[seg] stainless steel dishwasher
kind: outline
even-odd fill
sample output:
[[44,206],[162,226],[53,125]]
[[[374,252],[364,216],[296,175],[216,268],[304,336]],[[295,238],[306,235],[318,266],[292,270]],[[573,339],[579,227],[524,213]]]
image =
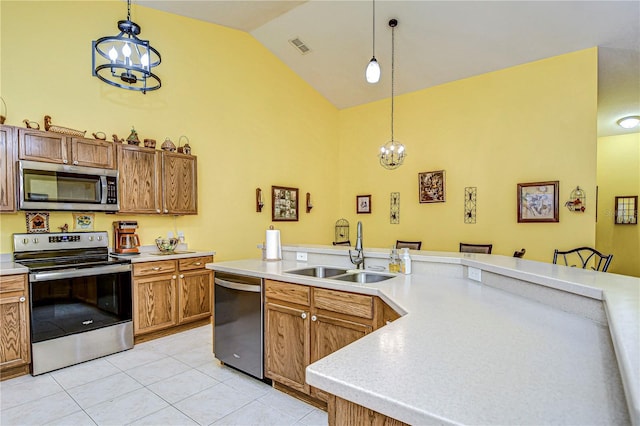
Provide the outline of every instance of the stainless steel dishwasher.
[[263,368],[263,300],[264,302],[262,279],[254,277],[219,272],[215,272],[214,287],[214,352],[217,359],[228,365],[238,369],[260,379],[264,379]]

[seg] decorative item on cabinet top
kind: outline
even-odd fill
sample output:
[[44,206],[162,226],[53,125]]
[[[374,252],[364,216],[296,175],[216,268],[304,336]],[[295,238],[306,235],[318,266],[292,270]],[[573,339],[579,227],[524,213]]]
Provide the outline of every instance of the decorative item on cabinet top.
[[[178,144],[177,152],[189,155],[191,154],[191,148],[189,144],[189,138],[183,135],[179,137]],[[184,146],[181,146],[181,142],[183,138],[186,140]]]
[[83,131],[77,130],[66,127],[59,126],[51,124],[52,117],[48,115],[44,115],[44,124],[45,130],[53,132],[67,135],[72,136],[84,137],[87,130]]
[[99,132],[92,133],[92,135],[95,139],[100,140],[106,140],[106,135],[104,132],[98,131]]
[[112,137],[114,143],[124,143],[124,138],[120,138],[116,135],[118,134],[113,134]]
[[0,124],[4,124],[7,116],[7,107],[5,102],[3,98],[1,96],[0,98]]
[[131,132],[129,136],[127,138],[127,143],[131,145],[136,145],[137,147],[140,143],[137,132],[133,126],[132,127]]
[[29,119],[24,119],[23,121],[25,125],[26,128],[31,129],[40,130],[40,126],[38,122],[27,120]]
[[170,137],[166,137],[164,142],[162,143],[161,148],[163,150],[171,152],[175,152],[176,151],[176,147],[174,143],[168,138]]
[[154,148],[155,150],[156,144],[156,140],[154,139],[146,139],[145,137],[144,142],[144,146],[148,148]]

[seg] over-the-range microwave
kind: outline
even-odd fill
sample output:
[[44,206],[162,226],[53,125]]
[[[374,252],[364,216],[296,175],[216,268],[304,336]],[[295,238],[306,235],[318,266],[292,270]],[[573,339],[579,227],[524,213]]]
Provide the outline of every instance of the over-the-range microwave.
[[50,210],[115,212],[119,210],[118,171],[117,170],[20,160],[18,164],[18,209],[23,210]]

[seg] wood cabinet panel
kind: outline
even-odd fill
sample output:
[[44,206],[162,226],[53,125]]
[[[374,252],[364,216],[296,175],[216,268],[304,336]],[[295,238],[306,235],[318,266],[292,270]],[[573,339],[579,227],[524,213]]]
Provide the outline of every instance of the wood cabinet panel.
[[0,128],[0,212],[12,212],[16,211],[15,185],[16,179],[15,171],[14,167],[17,153],[17,128],[10,126],[1,125]]
[[309,314],[305,310],[268,302],[265,306],[265,376],[285,385],[302,392],[308,393],[309,387],[305,381],[305,369],[310,360]]
[[270,280],[265,280],[265,297],[272,299],[276,299],[291,303],[309,306],[311,302],[311,288],[303,285],[293,284]]
[[162,274],[166,274],[176,272],[177,265],[175,260],[167,260],[163,261],[159,261],[138,263],[133,264],[133,273],[134,277],[152,275]]
[[373,319],[373,297],[369,296],[346,292],[315,288],[313,295],[313,303],[315,308],[359,317],[369,319]]
[[30,342],[28,296],[26,275],[0,276],[0,375],[3,380],[9,378],[28,373],[31,360],[30,349]]
[[312,351],[311,362],[314,362],[338,350],[359,339],[373,330],[372,326],[322,315],[313,315],[312,320],[313,324],[312,329]]
[[180,302],[179,319],[179,323],[196,320],[210,316],[212,308],[211,289],[213,277],[213,271],[202,270],[180,273],[179,278],[180,293],[179,298]]
[[178,259],[179,266],[178,267],[180,271],[185,271],[204,268],[207,263],[213,263],[213,256],[204,256],[202,257],[194,257],[190,258]]
[[162,152],[162,177],[163,199],[163,212],[170,214],[197,214],[197,158],[193,156],[168,152]]
[[115,168],[115,156],[114,143],[100,140],[95,140],[80,138],[70,138],[71,144],[72,164],[82,166],[103,168],[107,168],[111,169]]
[[134,334],[139,334],[146,333],[173,326],[177,324],[178,319],[176,305],[177,307],[177,280],[175,275],[168,275],[164,276],[157,276],[146,278],[135,279],[133,283],[134,285]]
[[160,182],[159,178],[160,168],[160,152],[153,149],[129,145],[120,144],[116,147],[119,176],[120,204],[120,213],[161,213],[160,190]]
[[45,132],[33,129],[19,129],[19,159],[26,160],[41,161],[45,162],[63,164],[69,164],[70,154],[68,144],[64,135],[51,132]]
[[359,426],[363,425],[380,426],[409,426],[408,424],[387,416],[375,411],[341,398],[332,395],[329,400],[328,410],[329,420],[328,424],[331,426]]

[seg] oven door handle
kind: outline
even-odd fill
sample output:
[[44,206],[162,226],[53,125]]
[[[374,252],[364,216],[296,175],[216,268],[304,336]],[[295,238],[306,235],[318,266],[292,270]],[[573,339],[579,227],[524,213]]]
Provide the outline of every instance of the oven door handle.
[[111,265],[87,268],[71,269],[67,269],[58,271],[36,272],[29,275],[30,282],[50,281],[52,280],[88,276],[104,275],[106,274],[126,272],[131,271],[131,264],[119,264],[117,265]]
[[216,285],[230,289],[249,292],[257,292],[257,293],[261,292],[261,285],[256,285],[240,283],[225,280],[218,278],[214,278],[214,282]]

